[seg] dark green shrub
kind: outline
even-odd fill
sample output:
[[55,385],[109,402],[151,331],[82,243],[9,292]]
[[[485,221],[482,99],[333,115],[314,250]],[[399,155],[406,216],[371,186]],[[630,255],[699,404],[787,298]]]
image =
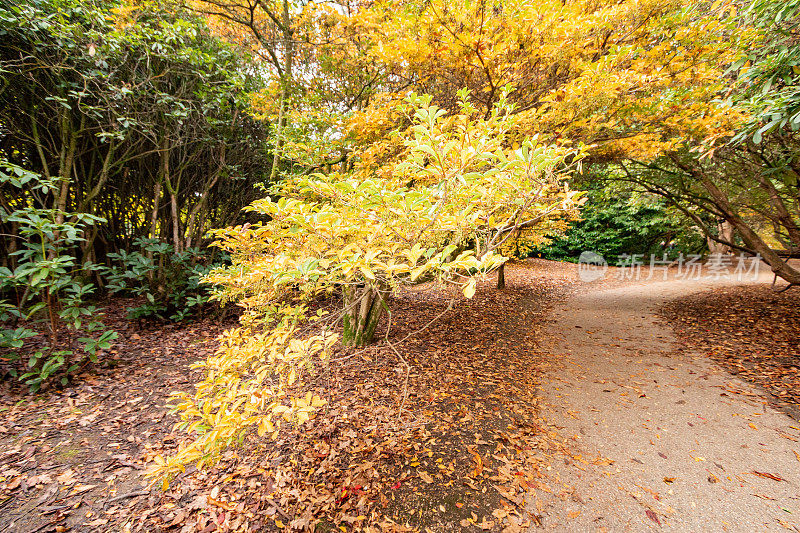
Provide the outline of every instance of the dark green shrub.
[[108,282],[106,288],[113,294],[143,297],[146,301],[141,305],[129,308],[128,317],[132,319],[153,318],[178,322],[197,315],[206,305],[210,298],[210,288],[204,285],[201,280],[215,265],[209,264],[208,258],[197,248],[191,248],[184,251],[176,252],[171,244],[154,239],[140,238],[133,243],[140,249],[132,252],[121,251],[108,256],[114,263],[104,271]]

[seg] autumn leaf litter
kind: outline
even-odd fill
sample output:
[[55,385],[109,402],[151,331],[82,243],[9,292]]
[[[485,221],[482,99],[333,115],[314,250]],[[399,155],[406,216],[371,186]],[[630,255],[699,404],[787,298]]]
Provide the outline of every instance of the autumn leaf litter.
[[144,483],[143,472],[158,453],[170,453],[185,436],[171,430],[175,420],[166,407],[170,391],[192,389],[191,362],[210,354],[224,325],[212,319],[185,326],[140,326],[122,321],[120,309],[110,313],[124,339],[94,372],[82,374],[71,388],[23,398],[18,391],[4,391],[0,421],[0,505],[3,525],[11,531],[119,530],[124,531],[256,531],[286,529],[401,531],[523,530],[541,519],[524,511],[526,498],[538,490],[551,491],[545,472],[549,455],[559,453],[563,444],[556,431],[537,416],[536,386],[543,362],[535,346],[549,306],[572,290],[571,269],[554,263],[533,261],[507,269],[507,290],[497,292],[491,279],[481,284],[473,300],[463,299],[457,290],[428,285],[404,291],[392,301],[392,326],[387,338],[411,365],[407,388],[405,367],[385,342],[362,351],[341,349],[332,356],[339,361],[318,372],[313,386],[331,402],[314,420],[274,441],[248,436],[240,445],[231,447],[216,466],[202,472],[190,467],[163,492]]

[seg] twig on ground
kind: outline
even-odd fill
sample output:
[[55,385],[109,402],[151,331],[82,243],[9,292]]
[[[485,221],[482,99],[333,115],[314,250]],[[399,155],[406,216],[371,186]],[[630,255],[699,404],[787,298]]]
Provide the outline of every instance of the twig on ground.
[[395,344],[400,344],[410,337],[423,331],[442,317],[446,313],[452,310],[455,299],[451,299],[444,311],[440,313],[421,328],[410,333],[396,343],[389,342],[389,333],[391,329],[391,312],[387,310],[389,322],[386,329],[385,342],[394,352],[405,367],[406,371],[403,386],[403,394],[397,417],[399,422],[408,396],[408,383],[410,375],[411,366],[395,347]]
[[125,499],[141,496],[149,495],[151,491],[145,490],[138,490],[140,491],[135,491],[121,495],[117,495],[109,499],[108,499],[106,503],[111,503]]

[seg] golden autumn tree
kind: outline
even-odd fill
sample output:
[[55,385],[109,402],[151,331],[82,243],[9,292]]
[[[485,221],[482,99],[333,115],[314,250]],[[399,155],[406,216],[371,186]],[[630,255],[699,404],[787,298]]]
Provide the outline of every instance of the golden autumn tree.
[[[733,131],[742,114],[719,102],[730,84],[723,74],[739,53],[727,44],[734,34],[747,38],[730,2],[686,3],[677,1],[479,2],[393,2],[376,2],[350,16],[347,24],[361,28],[366,54],[385,69],[385,79],[368,103],[350,116],[348,133],[360,161],[379,161],[398,150],[387,135],[396,119],[394,103],[410,88],[432,94],[436,103],[449,110],[455,105],[453,87],[469,86],[478,107],[488,113],[504,85],[515,86],[508,98],[514,103],[516,123],[508,138],[521,139],[536,135],[548,142],[564,146],[591,145],[588,162],[612,164],[633,159],[647,161],[677,147],[687,139],[697,142],[709,136],[723,137]],[[525,256],[546,241],[543,234],[519,232],[518,238],[507,241],[504,254]],[[552,226],[552,235],[564,231],[565,224]]]
[[555,141],[598,143],[606,153],[628,150],[638,154],[653,154],[669,147],[669,139],[689,135],[704,135],[729,125],[736,118],[720,119],[730,111],[711,105],[726,83],[723,74],[739,52],[726,44],[734,33],[742,31],[732,2],[636,1],[609,1],[475,2],[464,0],[453,2],[377,2],[352,17],[372,39],[367,54],[387,70],[386,92],[392,94],[411,87],[431,94],[445,109],[455,104],[452,95],[458,87],[469,87],[483,110],[489,112],[504,85],[516,87],[509,97],[522,117],[518,127],[522,136],[539,133]]
[[284,173],[322,170],[347,161],[351,150],[342,134],[348,114],[355,109],[360,109],[376,91],[385,77],[382,66],[375,63],[365,52],[370,41],[350,21],[358,6],[344,2],[320,3],[304,0],[192,0],[188,6],[207,17],[210,26],[218,36],[247,50],[261,60],[259,75],[268,81],[267,86],[251,95],[251,111],[254,116],[271,124],[273,137],[273,163],[270,170],[270,180],[274,182]]
[[[509,97],[521,119],[515,132],[519,139],[538,134],[550,142],[597,144],[593,154],[604,159],[632,156],[642,160],[672,148],[683,138],[725,137],[742,118],[739,112],[718,103],[731,81],[723,75],[742,49],[730,45],[732,37],[747,41],[751,32],[743,25],[733,0],[685,3],[679,0],[505,1],[392,1],[323,3],[255,0],[194,0],[193,7],[207,14],[219,34],[254,51],[264,59],[265,72],[274,79],[273,89],[253,95],[254,112],[275,123],[275,151],[297,170],[321,169],[336,163],[351,164],[367,149],[375,153],[375,141],[394,128],[393,112],[409,91],[432,95],[436,104],[451,113],[458,109],[456,91],[468,87],[476,106],[488,116],[504,86],[515,87]],[[271,177],[277,177],[277,160]]]
[[[239,328],[224,333],[218,353],[199,365],[206,372],[194,395],[181,395],[178,410],[194,440],[169,459],[159,458],[155,473],[168,477],[192,462],[207,464],[216,458],[221,449],[254,428],[259,434],[277,434],[283,422],[304,423],[324,400],[302,390],[307,376],[327,360],[328,348],[338,339],[336,325],[343,322],[342,343],[357,346],[369,341],[382,314],[389,311],[388,297],[400,288],[426,278],[460,286],[468,299],[474,295],[477,279],[497,268],[506,259],[495,251],[518,230],[531,230],[555,220],[575,215],[580,194],[564,186],[567,151],[527,140],[514,149],[507,144],[511,108],[503,95],[486,119],[467,99],[467,91],[460,92],[459,114],[449,115],[431,103],[431,98],[412,95],[406,100],[411,128],[399,133],[405,151],[392,162],[347,174],[316,174],[288,179],[269,197],[254,203],[249,209],[267,217],[265,223],[219,230],[216,244],[231,254],[233,265],[213,271],[206,280],[217,286],[217,298],[236,301],[243,309]],[[339,312],[327,315],[309,312],[314,301],[340,293],[344,304]]]

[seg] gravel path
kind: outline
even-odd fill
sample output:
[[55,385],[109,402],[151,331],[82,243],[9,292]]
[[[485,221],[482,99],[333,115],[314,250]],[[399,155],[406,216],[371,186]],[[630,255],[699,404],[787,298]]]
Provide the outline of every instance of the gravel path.
[[555,460],[551,470],[553,495],[531,505],[531,511],[541,515],[545,529],[560,531],[800,531],[800,423],[769,406],[759,390],[729,374],[701,355],[683,352],[668,326],[659,321],[654,310],[669,299],[714,286],[709,282],[672,281],[590,289],[579,293],[555,310],[545,350],[552,364],[542,391],[547,401],[545,416],[567,438],[572,457]]

